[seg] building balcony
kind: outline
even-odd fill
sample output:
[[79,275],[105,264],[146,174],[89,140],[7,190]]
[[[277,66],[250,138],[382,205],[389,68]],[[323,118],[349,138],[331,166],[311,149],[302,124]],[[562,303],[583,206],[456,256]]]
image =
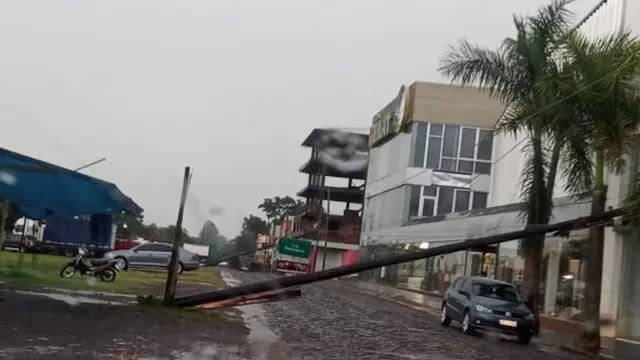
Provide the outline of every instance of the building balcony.
[[364,199],[364,189],[356,187],[345,188],[341,187],[323,186],[309,185],[297,193],[297,196],[309,199],[318,199],[342,202],[351,203],[362,204]]
[[311,240],[326,241],[330,242],[357,245],[359,244],[360,234],[360,228],[356,228],[351,231],[335,230],[325,230],[321,229],[309,231],[304,234],[304,237]]
[[361,180],[365,180],[367,175],[367,168],[356,168],[345,170],[338,169],[332,166],[328,166],[323,163],[317,158],[311,158],[300,167],[299,171],[303,173],[314,175],[322,175],[331,177],[356,179]]

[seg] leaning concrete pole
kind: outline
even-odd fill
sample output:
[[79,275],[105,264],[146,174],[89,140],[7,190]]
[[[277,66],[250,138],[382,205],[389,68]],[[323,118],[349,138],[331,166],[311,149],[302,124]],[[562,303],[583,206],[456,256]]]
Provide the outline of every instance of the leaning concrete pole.
[[184,209],[191,176],[190,167],[186,166],[184,171],[184,175],[181,198],[179,206],[178,215],[175,231],[173,245],[173,249],[168,269],[164,300],[165,305],[171,305],[174,299],[177,281],[177,268],[179,255],[181,244],[182,228]]

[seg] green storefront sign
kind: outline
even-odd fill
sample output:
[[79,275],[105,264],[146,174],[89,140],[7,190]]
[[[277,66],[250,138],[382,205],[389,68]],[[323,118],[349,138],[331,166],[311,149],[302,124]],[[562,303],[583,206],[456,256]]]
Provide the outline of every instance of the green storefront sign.
[[295,258],[305,259],[309,259],[312,249],[312,242],[307,240],[296,239],[286,238],[281,238],[278,242],[278,248],[277,246],[278,255],[282,255],[289,256]]

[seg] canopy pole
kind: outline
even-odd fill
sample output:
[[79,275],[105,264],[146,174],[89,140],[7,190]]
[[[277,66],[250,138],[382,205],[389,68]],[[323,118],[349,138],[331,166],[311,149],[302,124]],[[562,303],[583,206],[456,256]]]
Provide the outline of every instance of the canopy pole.
[[28,217],[24,216],[23,228],[22,231],[20,243],[18,251],[19,252],[18,259],[18,265],[22,267],[23,262],[24,250],[24,246],[25,236],[27,224],[27,218]]

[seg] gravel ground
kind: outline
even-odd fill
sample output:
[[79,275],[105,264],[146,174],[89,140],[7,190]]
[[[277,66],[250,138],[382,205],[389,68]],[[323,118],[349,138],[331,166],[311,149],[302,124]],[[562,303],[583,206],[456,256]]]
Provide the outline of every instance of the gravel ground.
[[[542,352],[531,346],[525,346],[491,335],[466,336],[456,327],[442,328],[436,317],[427,313],[358,291],[341,280],[334,280],[303,287],[303,296],[299,299],[253,306],[262,308],[261,318],[276,338],[269,344],[261,344],[261,359],[428,359],[433,360],[456,359],[526,359],[530,360],[567,359],[584,359],[575,355],[562,352]],[[226,272],[237,280],[245,283],[268,279],[272,275],[240,272]]]

